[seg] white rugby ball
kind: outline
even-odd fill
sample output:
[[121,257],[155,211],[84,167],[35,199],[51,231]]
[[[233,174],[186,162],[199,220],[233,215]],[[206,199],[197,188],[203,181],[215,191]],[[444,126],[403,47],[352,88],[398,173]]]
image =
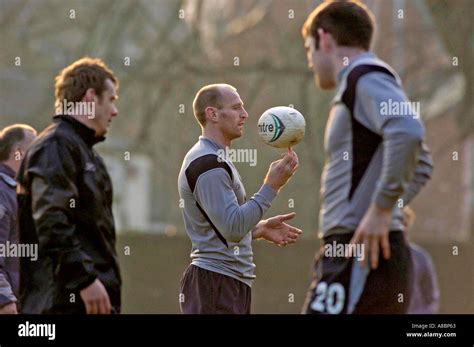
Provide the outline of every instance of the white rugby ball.
[[264,112],[259,119],[258,124],[258,128],[259,134],[265,143],[271,146],[279,148],[286,148],[291,147],[299,143],[304,138],[305,132],[305,120],[302,114],[294,108],[282,106],[278,106],[269,109]]

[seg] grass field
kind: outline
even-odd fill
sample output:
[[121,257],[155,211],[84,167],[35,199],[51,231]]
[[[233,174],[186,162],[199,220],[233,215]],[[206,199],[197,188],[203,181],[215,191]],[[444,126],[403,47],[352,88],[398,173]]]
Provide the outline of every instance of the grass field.
[[[123,280],[123,313],[179,313],[178,297],[179,293],[179,281],[183,271],[189,263],[190,242],[185,235],[169,236],[128,233],[119,235],[117,249],[119,253]],[[252,313],[299,313],[301,309],[310,279],[312,262],[318,243],[315,238],[307,238],[299,239],[298,245],[282,248],[276,247],[263,241],[254,242],[254,251],[257,279],[252,290]],[[458,256],[451,256],[451,246],[446,244],[421,244],[431,253],[437,268],[441,292],[441,313],[474,313],[474,267],[473,260],[474,248],[472,244],[460,247]],[[130,255],[124,255],[124,246],[130,246]],[[294,302],[289,302],[292,297],[294,293]]]

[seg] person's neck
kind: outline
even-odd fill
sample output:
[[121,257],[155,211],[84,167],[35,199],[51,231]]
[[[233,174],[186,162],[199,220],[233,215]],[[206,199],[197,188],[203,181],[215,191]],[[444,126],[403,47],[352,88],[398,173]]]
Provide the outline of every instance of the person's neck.
[[82,115],[70,114],[69,116],[82,124],[88,128],[94,131],[97,138],[97,132],[96,130],[90,122],[90,121],[87,115]]
[[341,70],[348,66],[356,57],[360,55],[369,52],[361,48],[341,46],[336,49],[334,61],[335,65],[336,75],[337,76]]
[[215,142],[223,147],[230,147],[231,145],[231,140],[230,140],[223,135],[222,132],[218,131],[214,129],[207,128],[203,128],[202,132],[202,136],[211,140]]
[[20,161],[16,160],[13,158],[9,158],[8,160],[1,162],[3,164],[12,170],[15,174],[15,176],[18,172],[20,164],[19,165]]

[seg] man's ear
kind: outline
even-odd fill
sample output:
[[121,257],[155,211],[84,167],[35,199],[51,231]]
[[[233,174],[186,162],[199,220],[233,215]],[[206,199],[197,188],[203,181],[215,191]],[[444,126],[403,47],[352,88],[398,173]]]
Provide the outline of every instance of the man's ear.
[[319,42],[319,49],[326,53],[331,52],[334,47],[334,41],[331,34],[320,27],[318,30]]
[[88,88],[85,93],[83,99],[83,101],[89,102],[93,102],[95,97],[97,96],[95,90],[92,88]]
[[215,122],[217,121],[217,110],[215,107],[209,106],[205,108],[206,118],[208,121]]

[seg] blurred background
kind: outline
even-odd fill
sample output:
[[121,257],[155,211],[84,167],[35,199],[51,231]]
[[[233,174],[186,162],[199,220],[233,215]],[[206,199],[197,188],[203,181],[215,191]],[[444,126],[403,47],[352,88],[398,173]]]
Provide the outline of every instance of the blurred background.
[[[114,210],[119,236],[117,251],[121,257],[124,313],[179,313],[179,279],[189,260],[190,243],[184,232],[177,188],[177,176],[184,156],[201,133],[192,113],[192,100],[197,90],[205,84],[223,82],[235,85],[250,115],[243,138],[235,141],[234,148],[257,149],[257,166],[236,162],[249,196],[259,189],[270,162],[279,158],[279,150],[264,145],[257,134],[257,120],[265,109],[280,105],[292,105],[305,115],[307,126],[305,140],[295,148],[300,158],[300,169],[274,202],[266,216],[297,211],[293,224],[304,230],[303,238],[293,247],[279,248],[264,242],[254,242],[257,279],[253,289],[253,313],[299,313],[310,281],[312,260],[320,244],[317,238],[320,176],[324,161],[323,136],[332,93],[317,89],[307,65],[300,29],[307,16],[321,1],[305,0],[89,0],[76,1],[48,0],[0,0],[0,128],[13,123],[28,123],[41,131],[50,123],[54,110],[54,78],[61,69],[84,55],[102,58],[120,79],[119,117],[115,119],[106,142],[96,147],[104,157],[114,183]],[[439,278],[442,313],[474,313],[474,130],[473,83],[474,39],[473,34],[474,2],[470,0],[365,0],[377,18],[377,30],[374,42],[375,53],[398,70],[410,100],[419,102],[435,167],[433,178],[411,206],[418,216],[409,237],[431,253]]]

